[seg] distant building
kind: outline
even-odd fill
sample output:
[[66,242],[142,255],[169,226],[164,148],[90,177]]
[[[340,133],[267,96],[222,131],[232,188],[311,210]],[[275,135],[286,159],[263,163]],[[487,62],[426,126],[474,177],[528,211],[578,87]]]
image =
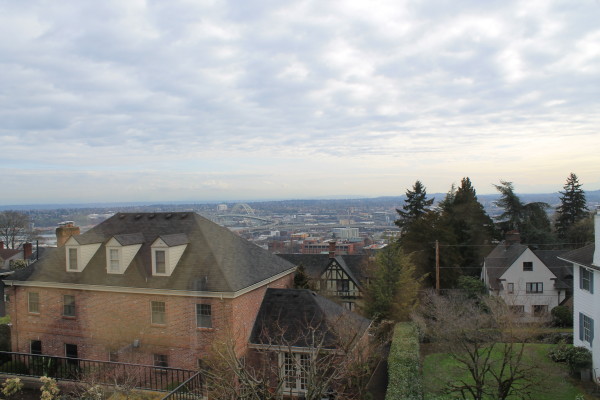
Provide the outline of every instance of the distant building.
[[334,237],[340,239],[353,239],[360,238],[359,229],[360,228],[353,228],[347,227],[349,228],[334,228],[333,231]]

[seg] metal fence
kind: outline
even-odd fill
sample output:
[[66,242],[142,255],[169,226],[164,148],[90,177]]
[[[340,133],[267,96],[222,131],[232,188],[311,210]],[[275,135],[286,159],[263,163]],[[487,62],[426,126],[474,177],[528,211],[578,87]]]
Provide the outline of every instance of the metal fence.
[[[61,380],[93,383],[127,387],[135,389],[158,391],[170,391],[198,375],[197,371],[165,367],[159,367],[146,365],[116,362],[92,360],[23,353],[5,352],[0,352],[0,373],[35,377],[46,376]],[[180,399],[176,397],[172,399]]]
[[201,373],[197,371],[197,373],[184,382],[163,398],[162,400],[195,400],[206,399],[206,395],[202,380]]

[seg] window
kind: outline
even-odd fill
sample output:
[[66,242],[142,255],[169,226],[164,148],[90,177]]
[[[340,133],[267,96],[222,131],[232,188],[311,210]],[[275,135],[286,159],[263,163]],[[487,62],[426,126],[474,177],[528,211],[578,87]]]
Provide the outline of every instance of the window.
[[109,271],[112,272],[119,272],[120,268],[119,255],[119,250],[117,249],[109,249]]
[[507,283],[507,292],[510,294],[514,293],[514,283]]
[[526,292],[529,293],[543,293],[543,282],[530,282],[526,283]]
[[[73,359],[77,359],[78,357],[78,350],[77,345],[73,344],[65,344],[65,357]],[[74,360],[67,360],[68,365],[77,366],[78,366],[78,361]]]
[[523,262],[523,271],[533,271],[533,262]]
[[30,343],[30,353],[33,354],[39,355],[42,354],[42,342],[39,340],[31,340]]
[[340,279],[338,280],[337,281],[337,291],[340,292],[349,292],[349,280],[347,279]]
[[156,324],[165,324],[166,322],[166,313],[165,302],[153,301],[151,303],[151,323]]
[[594,335],[594,323],[593,319],[584,314],[579,313],[579,336],[580,340],[588,342],[591,346],[593,341]]
[[155,253],[155,267],[156,265],[155,272],[158,274],[165,274],[166,272],[166,264],[165,259],[166,261],[165,255],[166,255],[164,250],[156,250]]
[[355,303],[350,301],[344,301],[341,303],[344,308],[350,311],[354,311],[355,309]]
[[547,314],[548,312],[548,305],[533,305],[532,307],[533,315],[536,316],[543,316]]
[[208,328],[212,328],[212,319],[211,315],[212,315],[211,304],[196,304],[197,323],[197,327]]
[[39,313],[39,293],[35,292],[29,292],[28,295],[28,311],[31,313]]
[[68,270],[78,270],[78,250],[75,248],[71,248],[68,250],[69,260]]
[[166,368],[168,367],[168,359],[167,355],[161,354],[155,354],[153,355],[154,359],[154,365],[155,367]]
[[522,305],[512,305],[511,307],[510,305],[510,309],[514,315],[523,315],[524,313],[524,306]]
[[288,393],[303,393],[307,391],[308,383],[308,373],[310,365],[310,355],[302,353],[283,353],[280,358],[281,372],[283,376],[284,391]]
[[593,294],[593,271],[583,267],[579,267],[580,277],[580,289],[588,291]]
[[64,295],[63,298],[63,316],[70,317],[75,317],[76,315],[75,298],[73,295]]

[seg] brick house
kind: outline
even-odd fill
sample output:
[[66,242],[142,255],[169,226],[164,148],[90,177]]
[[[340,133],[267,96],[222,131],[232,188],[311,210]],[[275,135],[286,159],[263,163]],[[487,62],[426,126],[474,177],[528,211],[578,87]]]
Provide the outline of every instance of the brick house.
[[9,300],[7,308],[11,316],[13,351],[79,358],[133,362],[150,365],[195,369],[199,361],[207,355],[214,339],[225,334],[235,334],[237,354],[243,355],[248,345],[248,339],[267,288],[286,288],[292,285],[294,265],[244,240],[227,230],[194,213],[118,213],[85,233],[66,237],[60,227],[56,233],[64,245],[46,252],[40,260],[4,279]]

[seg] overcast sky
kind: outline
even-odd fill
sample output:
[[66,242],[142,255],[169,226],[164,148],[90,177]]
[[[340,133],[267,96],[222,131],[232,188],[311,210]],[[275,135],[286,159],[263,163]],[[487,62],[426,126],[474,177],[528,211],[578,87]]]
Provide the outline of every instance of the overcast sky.
[[570,171],[577,174],[587,190],[600,189],[600,0],[556,1],[547,0],[345,1],[200,1],[0,1],[0,204],[122,201],[219,200],[320,197],[338,195],[400,195],[419,178],[430,192],[445,192],[464,176],[470,176],[478,193],[492,193],[500,179],[513,181],[518,193],[560,191]]

